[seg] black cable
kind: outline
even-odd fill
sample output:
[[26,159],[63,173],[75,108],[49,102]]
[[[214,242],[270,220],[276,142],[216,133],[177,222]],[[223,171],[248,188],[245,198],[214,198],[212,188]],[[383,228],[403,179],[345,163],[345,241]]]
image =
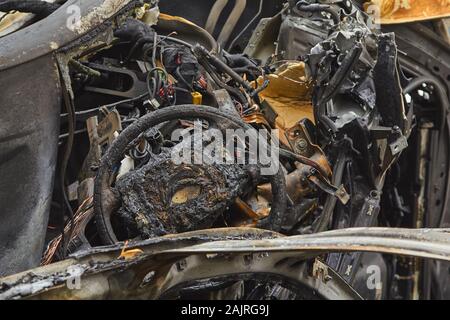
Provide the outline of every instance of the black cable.
[[210,52],[204,47],[198,44],[193,47],[193,52],[199,61],[201,60],[206,61],[218,70],[226,74],[239,84],[253,96],[254,88],[245,80],[224,62],[214,55],[210,54]]
[[179,39],[173,37],[167,36],[160,36],[163,37],[163,40],[168,40],[174,42],[178,44],[183,45],[190,48],[191,50],[193,47],[193,45],[189,44],[189,43]]
[[[157,94],[162,87],[164,87],[167,80],[169,76],[166,70],[162,68],[156,67],[150,70],[147,74],[146,81],[147,86],[148,94],[150,97],[150,99],[156,99],[157,95]],[[164,83],[160,77],[160,73],[163,73],[164,77]],[[154,73],[157,77],[151,77]],[[153,84],[153,88],[150,84],[151,81]]]
[[302,0],[297,2],[296,6],[299,11],[310,12],[314,13],[319,12],[326,12],[330,14],[334,23],[339,24],[341,19],[339,14],[332,9],[331,5],[324,4],[312,3],[312,4],[304,0]]
[[[82,133],[86,133],[87,131],[87,129],[85,128],[83,129],[81,129],[74,132],[74,135],[77,135]],[[70,135],[70,133],[67,133],[59,135],[59,138],[60,140],[68,138]]]
[[183,76],[180,71],[180,66],[177,66],[175,73],[184,84],[193,91],[194,89],[193,90],[193,85],[188,83],[188,82]]
[[62,230],[62,240],[63,245],[62,256],[65,257],[68,245],[71,237],[73,225],[74,214],[68,198],[66,183],[66,174],[69,161],[72,151],[74,141],[75,123],[75,112],[73,104],[68,92],[67,88],[65,86],[64,82],[62,82],[64,102],[67,111],[69,120],[68,123],[68,129],[69,133],[67,139],[66,146],[61,164],[60,179],[60,184],[62,195],[62,213],[64,218],[66,209],[67,209],[68,215],[71,222],[71,230],[67,238],[65,235],[65,226],[63,222]]
[[[137,101],[138,100],[142,99],[148,96],[148,92],[143,94],[136,97],[105,105],[94,108],[75,112],[75,116],[82,119],[77,119],[82,121],[87,119],[98,114],[100,110],[104,108],[108,109],[116,107],[118,107],[123,104]],[[61,121],[66,121],[69,115],[68,113],[65,113],[61,114]]]
[[232,96],[233,96],[238,100],[240,101],[243,106],[247,106],[248,105],[248,101],[239,89],[232,87],[223,82],[213,69],[211,65],[204,59],[201,58],[197,60],[199,61],[199,62],[208,73],[211,77],[216,83],[218,85],[223,89],[225,89],[230,92]]
[[[135,42],[126,59],[125,58],[125,62],[129,61],[134,53],[139,47],[144,47],[145,45],[144,57],[147,56],[149,51],[151,50],[153,55],[152,60],[155,56],[157,47],[161,45],[166,40],[173,42],[177,44],[185,46],[192,49],[192,45],[182,40],[168,36],[160,36],[155,33],[156,38],[160,40],[156,41],[155,42],[155,38],[145,37],[141,38]],[[153,67],[157,67],[155,61],[152,61]],[[152,45],[146,45],[150,43]]]
[[8,0],[0,2],[0,11],[3,12],[16,11],[35,14],[39,16],[45,17],[51,14],[61,7],[61,5],[56,3],[49,3],[44,1],[32,0],[22,1],[24,0]]

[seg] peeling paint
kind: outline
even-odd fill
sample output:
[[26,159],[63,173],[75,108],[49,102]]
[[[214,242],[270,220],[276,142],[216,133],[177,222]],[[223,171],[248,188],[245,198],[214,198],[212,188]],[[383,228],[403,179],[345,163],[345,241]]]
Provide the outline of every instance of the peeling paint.
[[77,34],[82,34],[90,30],[94,26],[95,26],[114,15],[116,13],[132,0],[105,0],[102,5],[93,9],[90,13],[81,18],[81,22],[74,27],[74,32],[79,33]]

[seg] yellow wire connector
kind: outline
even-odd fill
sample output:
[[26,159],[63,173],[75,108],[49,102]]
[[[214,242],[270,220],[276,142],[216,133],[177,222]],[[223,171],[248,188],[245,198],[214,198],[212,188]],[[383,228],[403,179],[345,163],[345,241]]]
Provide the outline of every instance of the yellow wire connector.
[[201,93],[199,92],[193,92],[191,93],[192,97],[192,103],[195,105],[201,105],[202,103],[203,97]]

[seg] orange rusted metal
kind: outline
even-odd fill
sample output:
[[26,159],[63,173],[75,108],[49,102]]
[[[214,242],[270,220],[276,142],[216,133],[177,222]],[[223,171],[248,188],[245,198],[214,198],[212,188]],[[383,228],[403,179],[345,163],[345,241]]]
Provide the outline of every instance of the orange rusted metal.
[[372,0],[365,3],[365,11],[374,16],[375,20],[382,24],[396,24],[421,21],[450,17],[450,0]]

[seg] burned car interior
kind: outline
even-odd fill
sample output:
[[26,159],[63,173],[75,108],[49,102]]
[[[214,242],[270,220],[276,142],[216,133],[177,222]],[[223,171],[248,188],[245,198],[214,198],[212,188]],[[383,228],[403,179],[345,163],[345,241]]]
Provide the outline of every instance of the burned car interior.
[[[73,299],[338,300],[441,300],[450,298],[450,0],[404,0],[52,0],[42,1],[0,0],[0,207],[0,299]],[[78,280],[83,286],[73,289]]]

